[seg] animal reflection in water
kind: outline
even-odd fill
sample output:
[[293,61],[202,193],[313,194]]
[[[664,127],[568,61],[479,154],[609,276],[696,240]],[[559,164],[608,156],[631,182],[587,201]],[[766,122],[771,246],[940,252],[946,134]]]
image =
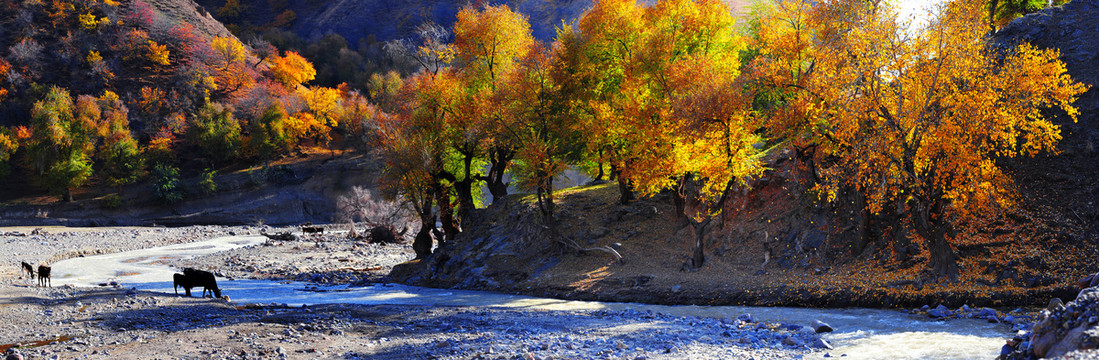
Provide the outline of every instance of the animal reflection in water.
[[214,298],[222,298],[221,292],[217,285],[215,277],[212,273],[206,271],[189,268],[185,268],[182,273],[175,273],[173,276],[173,288],[178,296],[178,288],[182,287],[185,291],[186,296],[191,297],[191,288],[198,287],[203,287],[203,292],[201,296],[204,298],[208,290]]

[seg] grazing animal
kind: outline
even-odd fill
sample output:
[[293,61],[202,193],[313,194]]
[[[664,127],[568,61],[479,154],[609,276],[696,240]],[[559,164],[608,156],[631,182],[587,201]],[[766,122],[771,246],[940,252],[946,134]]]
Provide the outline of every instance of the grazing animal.
[[37,272],[38,274],[38,278],[39,286],[45,286],[52,287],[52,282],[50,277],[51,267],[43,265],[39,265]]
[[176,294],[178,295],[178,288],[181,287],[185,289],[186,296],[191,297],[191,290],[194,286],[188,277],[184,274],[179,273],[175,273],[173,276],[174,289]]
[[212,273],[205,271],[188,268],[184,268],[184,274],[187,280],[192,287],[196,287],[200,286],[204,288],[202,295],[204,298],[208,290],[216,298],[221,298],[221,292],[217,285],[215,277]]
[[324,234],[325,228],[322,226],[301,226],[303,233],[308,234]]
[[22,268],[23,270],[29,274],[30,279],[34,279],[35,277],[35,273],[32,265],[24,261],[25,262],[21,262]]

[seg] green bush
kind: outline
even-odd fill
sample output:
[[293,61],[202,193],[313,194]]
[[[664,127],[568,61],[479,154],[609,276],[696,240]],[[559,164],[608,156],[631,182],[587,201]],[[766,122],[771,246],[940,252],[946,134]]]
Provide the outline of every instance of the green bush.
[[266,168],[257,170],[253,168],[248,171],[249,178],[253,186],[261,186],[266,183],[267,172]]
[[118,194],[109,194],[102,199],[102,203],[104,208],[111,209],[116,209],[122,206],[122,197]]
[[206,168],[201,175],[202,180],[199,182],[199,186],[204,195],[209,195],[217,192],[218,188],[217,182],[214,179],[217,174],[217,171],[212,169]]
[[179,184],[179,169],[168,165],[156,165],[153,170],[153,178],[154,194],[159,201],[166,204],[172,204],[182,200],[183,196]]

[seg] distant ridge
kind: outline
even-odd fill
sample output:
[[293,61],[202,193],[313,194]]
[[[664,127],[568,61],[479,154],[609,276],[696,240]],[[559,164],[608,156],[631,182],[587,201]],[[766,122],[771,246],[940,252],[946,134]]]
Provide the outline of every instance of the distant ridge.
[[[371,0],[317,0],[317,1],[293,1],[289,8],[296,14],[296,20],[290,25],[290,30],[309,42],[330,33],[336,33],[342,36],[354,47],[360,40],[372,37],[376,42],[408,37],[417,26],[427,21],[432,21],[446,27],[451,27],[458,11],[470,0],[423,0],[401,1]],[[593,0],[507,0],[503,1],[485,1],[492,4],[506,4],[529,17],[534,35],[544,41],[551,41],[555,35],[555,30],[562,22],[572,23],[591,7]],[[255,24],[265,23],[279,15],[271,11],[266,0],[240,0],[247,8],[245,17]],[[198,0],[211,13],[225,4],[225,0]],[[743,12],[750,3],[746,0],[724,0],[737,12]],[[644,3],[655,3],[655,0],[645,0]]]

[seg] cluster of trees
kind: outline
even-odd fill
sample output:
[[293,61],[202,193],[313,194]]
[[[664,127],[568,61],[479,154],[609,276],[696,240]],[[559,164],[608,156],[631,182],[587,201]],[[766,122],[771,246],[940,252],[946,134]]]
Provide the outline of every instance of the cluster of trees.
[[917,29],[897,17],[897,8],[885,1],[786,1],[756,8],[746,25],[737,25],[725,4],[717,0],[666,0],[647,7],[633,0],[597,0],[574,26],[562,25],[553,44],[534,40],[525,17],[504,6],[467,7],[459,13],[451,43],[424,31],[407,54],[424,67],[381,105],[388,113],[378,121],[387,164],[383,182],[388,193],[411,202],[422,223],[413,246],[420,258],[431,253],[433,233],[441,242],[453,238],[477,203],[472,191],[484,182],[496,200],[507,194],[501,175],[508,171],[537,196],[537,204],[554,239],[570,247],[580,247],[555,235],[553,181],[567,166],[589,168],[597,179],[607,171],[619,183],[623,202],[664,191],[673,192],[680,224],[694,226],[697,236],[692,266],[703,266],[705,234],[731,191],[765,170],[760,157],[774,147],[794,148],[810,169],[814,192],[827,201],[854,195],[870,215],[884,214],[904,220],[932,254],[929,265],[942,275],[955,276],[958,270],[948,231],[952,222],[1011,205],[1010,181],[996,164],[996,159],[1054,151],[1060,129],[1049,121],[1050,108],[1074,119],[1078,111],[1071,104],[1087,87],[1071,80],[1055,50],[1040,50],[1025,44],[1009,50],[987,46],[989,3],[976,0],[955,0],[942,5],[928,26]]
[[23,0],[0,4],[0,26],[4,30],[6,54],[0,60],[0,89],[2,120],[0,131],[0,166],[8,174],[17,164],[35,183],[71,201],[71,190],[97,178],[120,188],[140,179],[150,168],[163,167],[158,173],[177,174],[182,165],[185,171],[221,167],[239,161],[268,162],[295,151],[302,144],[337,146],[332,140],[352,139],[357,145],[377,110],[363,95],[344,86],[305,86],[317,75],[312,63],[293,51],[280,52],[268,44],[245,45],[233,37],[206,37],[190,25],[163,17],[156,9],[139,0],[124,8],[113,0]]

